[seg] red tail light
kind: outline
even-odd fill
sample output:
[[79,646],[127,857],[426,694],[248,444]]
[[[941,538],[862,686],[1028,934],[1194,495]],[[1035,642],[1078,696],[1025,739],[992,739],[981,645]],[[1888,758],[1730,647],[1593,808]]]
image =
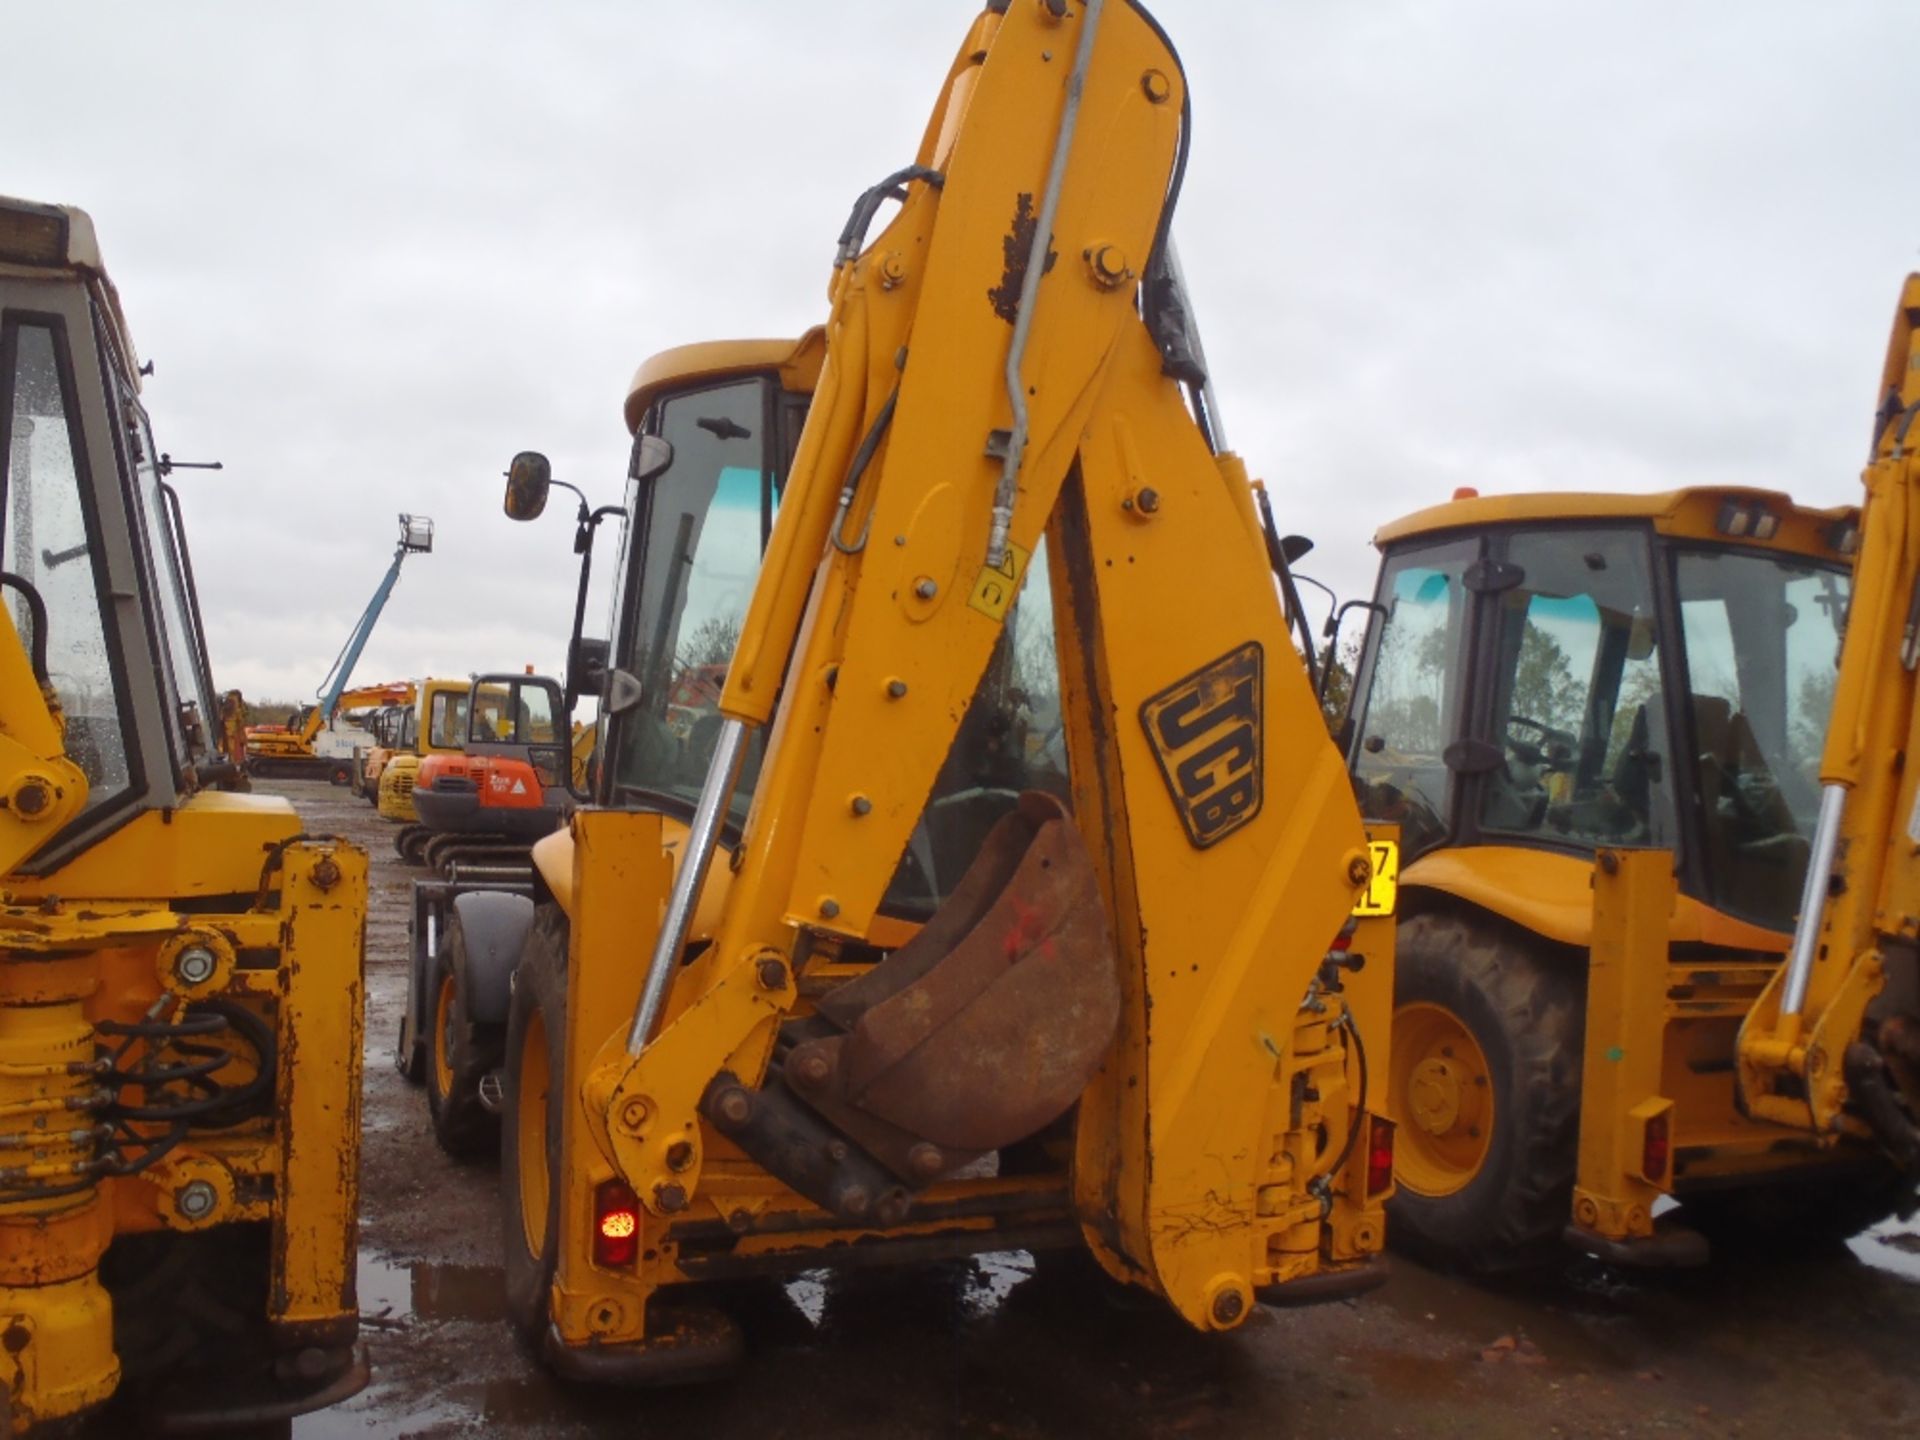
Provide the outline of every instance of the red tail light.
[[1669,1116],[1664,1112],[1646,1119],[1643,1133],[1642,1175],[1650,1183],[1660,1184],[1665,1182],[1670,1156]]
[[640,1209],[637,1196],[625,1182],[615,1179],[600,1183],[594,1193],[595,1225],[593,1240],[593,1260],[596,1265],[609,1268],[625,1267],[632,1264],[638,1252],[640,1237]]
[[1370,1199],[1385,1192],[1392,1185],[1394,1156],[1394,1123],[1379,1116],[1370,1116],[1366,1191]]

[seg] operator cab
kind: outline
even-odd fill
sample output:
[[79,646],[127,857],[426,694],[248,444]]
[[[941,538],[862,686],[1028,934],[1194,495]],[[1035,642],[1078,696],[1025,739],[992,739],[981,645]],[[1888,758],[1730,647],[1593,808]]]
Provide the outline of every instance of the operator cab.
[[[626,418],[634,433],[603,678],[580,679],[579,656],[599,657],[601,643],[575,636],[568,694],[599,693],[601,701],[592,790],[595,803],[692,818],[721,730],[720,698],[805,419],[822,349],[816,332],[792,342],[713,342],[666,352],[643,364],[630,390]],[[993,826],[1028,789],[1067,797],[1067,767],[1045,542],[1033,555],[993,656],[887,894],[886,913],[910,922],[927,919],[963,875]],[[525,451],[509,472],[507,514],[522,520],[540,514],[550,479],[543,458]],[[753,800],[766,734],[755,728],[724,829],[737,836]],[[583,498],[576,548],[588,554],[592,516]],[[858,550],[869,537],[839,534],[838,543]]]
[[548,676],[504,673],[477,676],[467,698],[467,735],[463,748],[468,755],[499,755],[526,759],[543,786],[566,788],[570,773],[570,730],[562,721],[562,687]]
[[1726,914],[1778,931],[1791,927],[1819,802],[1819,768],[1848,598],[1857,512],[1802,510],[1780,495],[1700,489],[1653,496],[1546,495],[1457,500],[1385,527],[1375,539],[1384,556],[1353,693],[1349,763],[1366,817],[1400,824],[1407,863],[1442,846],[1508,845],[1591,854],[1598,846],[1672,849],[1682,891]]
[[83,211],[0,197],[0,435],[0,598],[29,649],[38,678],[57,698],[67,754],[90,784],[85,808],[37,851],[25,870],[46,874],[144,809],[175,806],[187,793],[232,774],[223,743],[176,492],[166,477],[174,466],[156,447],[139,397],[141,374],[113,286],[103,268],[91,221]]
[[[672,448],[664,468],[629,484],[627,538],[615,601],[606,761],[599,771],[604,803],[654,805],[687,819],[693,814],[721,730],[720,698],[806,415],[810,394],[784,387],[777,372],[667,390],[649,399],[636,439],[636,475],[644,440],[657,436]],[[882,905],[887,914],[913,922],[929,918],[973,861],[993,826],[1027,789],[1067,795],[1067,773],[1044,545],[1028,566],[1028,590],[1010,606],[999,643]],[[768,732],[755,727],[731,806],[728,829],[736,834],[752,803]],[[868,539],[837,531],[837,544],[857,549]]]

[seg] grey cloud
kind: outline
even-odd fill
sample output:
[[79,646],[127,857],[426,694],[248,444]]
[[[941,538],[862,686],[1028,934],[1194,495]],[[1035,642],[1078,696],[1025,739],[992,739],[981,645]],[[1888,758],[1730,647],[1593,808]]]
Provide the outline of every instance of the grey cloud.
[[[395,510],[435,514],[440,552],[413,562],[359,672],[366,678],[560,662],[574,576],[564,516],[517,528],[498,513],[499,471],[516,448],[547,449],[559,474],[611,500],[624,464],[620,396],[638,360],[664,346],[717,335],[794,333],[821,317],[830,242],[854,193],[910,153],[971,7],[961,1],[890,8],[648,4],[3,4],[13,72],[0,96],[0,189],[92,209],[140,345],[159,365],[148,394],[163,447],[229,468],[181,478],[222,682],[285,699],[312,689],[386,562]],[[1167,0],[1155,9],[1180,47],[1194,89],[1195,149],[1178,225],[1234,445],[1273,483],[1283,525],[1319,539],[1310,570],[1348,594],[1368,584],[1373,527],[1455,487],[1646,488],[1728,481],[1788,490],[1818,504],[1853,499],[1890,303],[1920,240],[1920,200],[1899,184],[1914,11],[1904,3],[1350,4]]]

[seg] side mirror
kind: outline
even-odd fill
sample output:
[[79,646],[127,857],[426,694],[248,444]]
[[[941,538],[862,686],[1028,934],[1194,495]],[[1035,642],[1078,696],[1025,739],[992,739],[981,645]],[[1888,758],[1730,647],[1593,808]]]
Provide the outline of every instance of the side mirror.
[[531,521],[543,513],[551,483],[551,464],[545,455],[528,451],[516,454],[510,464],[504,501],[504,514],[517,521]]
[[643,434],[636,437],[630,468],[630,479],[643,484],[656,478],[670,467],[674,458],[674,449],[670,441],[657,435]]
[[608,640],[583,637],[576,642],[570,660],[567,688],[571,697],[601,695],[606,677],[610,648]]
[[1315,542],[1304,536],[1294,534],[1282,537],[1280,542],[1281,552],[1287,564],[1291,567],[1313,550]]

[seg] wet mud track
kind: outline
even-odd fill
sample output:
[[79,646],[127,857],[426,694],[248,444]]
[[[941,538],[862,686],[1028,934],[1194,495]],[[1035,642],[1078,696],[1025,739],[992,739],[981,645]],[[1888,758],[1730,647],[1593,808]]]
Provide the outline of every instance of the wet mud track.
[[1914,1436],[1920,1428],[1920,1219],[1812,1256],[1724,1258],[1702,1271],[1636,1275],[1573,1259],[1557,1271],[1488,1283],[1443,1275],[1396,1257],[1391,1284],[1368,1299],[1292,1312],[1262,1311],[1232,1337],[1192,1334],[1153,1301],[1107,1284],[1078,1259],[1011,1253],[888,1275],[810,1275],[739,1289],[727,1297],[749,1340],[746,1364],[729,1380],[683,1391],[609,1392],[553,1384],[503,1325],[495,1165],[453,1163],[433,1145],[422,1094],[402,1081],[391,1060],[402,1005],[410,872],[392,852],[393,827],[345,791],[314,782],[275,782],[300,808],[309,830],[345,834],[372,854],[360,1300],[376,1378],[359,1398],[295,1424],[300,1440],[494,1435],[532,1439],[616,1435],[780,1437],[1311,1436],[1504,1437],[1565,1436]]

